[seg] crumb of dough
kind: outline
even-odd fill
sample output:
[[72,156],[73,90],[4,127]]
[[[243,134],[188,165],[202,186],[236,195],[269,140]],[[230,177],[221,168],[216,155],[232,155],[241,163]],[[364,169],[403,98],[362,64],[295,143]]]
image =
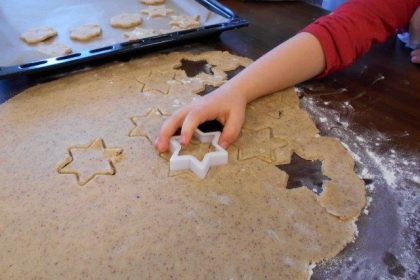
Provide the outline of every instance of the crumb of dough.
[[88,41],[92,39],[101,35],[102,31],[101,27],[99,25],[95,24],[87,24],[76,27],[70,29],[70,38],[74,40],[81,41]]
[[137,27],[134,30],[126,32],[123,33],[124,37],[129,41],[138,40],[143,38],[155,36],[160,34],[160,32],[156,30],[152,29],[146,29]]
[[46,54],[52,57],[55,57],[64,55],[72,53],[72,49],[65,45],[61,43],[52,43],[50,44],[43,44],[38,47],[37,50],[42,53]]
[[170,25],[185,29],[189,28],[193,28],[201,26],[200,25],[200,17],[199,15],[191,16],[183,15],[179,15],[181,16],[171,16],[171,20],[172,19],[169,23]]
[[21,34],[20,38],[24,41],[29,44],[35,44],[46,40],[57,35],[57,33],[53,28],[49,27],[43,27],[39,28],[33,28]]
[[143,21],[142,17],[137,13],[122,13],[111,18],[110,22],[112,27],[121,28],[131,28],[140,25]]
[[148,5],[157,5],[165,3],[165,0],[138,0],[142,3]]
[[163,17],[173,13],[173,10],[171,9],[166,8],[166,5],[158,5],[156,6],[151,6],[146,9],[144,9],[140,12],[148,15],[148,18],[159,17],[163,16]]

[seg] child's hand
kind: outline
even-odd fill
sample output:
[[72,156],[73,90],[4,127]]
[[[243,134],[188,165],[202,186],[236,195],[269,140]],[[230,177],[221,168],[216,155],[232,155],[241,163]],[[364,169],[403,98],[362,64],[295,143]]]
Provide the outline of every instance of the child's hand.
[[182,126],[181,133],[181,144],[185,145],[189,144],[195,130],[201,123],[211,120],[217,120],[225,126],[218,143],[225,149],[238,138],[245,118],[246,99],[239,94],[222,86],[222,87],[205,96],[198,99],[177,111],[163,124],[158,137],[155,142],[155,148],[161,152],[166,152],[169,147],[169,138],[175,133],[178,128]]
[[420,63],[420,49],[417,49],[411,52],[411,62],[414,63]]

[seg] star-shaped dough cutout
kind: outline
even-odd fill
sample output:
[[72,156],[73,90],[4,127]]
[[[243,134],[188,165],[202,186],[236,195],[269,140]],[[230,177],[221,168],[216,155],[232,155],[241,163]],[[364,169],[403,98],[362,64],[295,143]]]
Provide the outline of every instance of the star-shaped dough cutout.
[[146,137],[151,144],[158,135],[162,124],[166,117],[158,108],[152,108],[147,114],[140,116],[135,116],[130,118],[131,122],[134,124],[134,128],[129,132],[129,137]]
[[171,16],[171,20],[172,19],[169,23],[172,27],[173,26],[185,29],[191,28],[195,28],[200,26],[200,17],[199,15],[191,16],[184,15],[180,15],[178,16]]
[[273,133],[271,128],[265,128],[263,129],[254,131],[254,130],[242,129],[242,134],[236,145],[238,146],[239,151],[238,156],[238,160],[244,160],[252,158],[258,158],[267,162],[271,163],[275,163],[277,160],[277,153],[280,154],[282,148],[288,145],[288,142],[282,138],[274,137]]
[[173,13],[173,10],[171,9],[166,8],[166,5],[159,5],[155,6],[151,6],[146,9],[144,9],[140,12],[147,15],[149,19],[155,17],[159,17],[163,16],[163,17]]
[[94,139],[94,141],[87,145],[81,145],[73,146],[68,149],[69,156],[57,165],[57,172],[60,174],[71,174],[75,175],[78,183],[82,187],[99,175],[116,175],[115,162],[122,153],[124,149],[118,148],[107,148],[104,142],[101,138]]

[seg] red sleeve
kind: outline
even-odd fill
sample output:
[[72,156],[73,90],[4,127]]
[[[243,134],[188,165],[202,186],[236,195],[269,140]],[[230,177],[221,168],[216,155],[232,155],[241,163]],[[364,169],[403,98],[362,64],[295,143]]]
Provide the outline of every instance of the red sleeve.
[[420,0],[350,0],[328,15],[318,19],[313,23],[304,28],[301,32],[307,32],[313,34],[321,43],[325,56],[326,67],[320,76],[324,76],[332,72],[339,70],[348,66],[357,58],[369,50],[373,43],[381,43],[401,29],[407,27],[410,20],[414,12],[420,5]]

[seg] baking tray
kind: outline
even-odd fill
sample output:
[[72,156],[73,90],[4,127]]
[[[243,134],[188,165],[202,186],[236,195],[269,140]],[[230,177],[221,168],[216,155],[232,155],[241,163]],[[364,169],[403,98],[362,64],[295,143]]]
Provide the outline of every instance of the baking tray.
[[[130,29],[117,29],[110,26],[109,21],[112,16],[126,12],[136,12],[147,7],[136,0],[123,0],[119,1],[103,0],[67,0],[59,1],[41,0],[24,1],[2,0],[0,6],[0,48],[2,52],[0,56],[0,79],[23,74],[36,73],[118,56],[118,55],[137,52],[141,50],[151,49],[226,31],[246,26],[248,25],[248,21],[238,16],[225,6],[214,0],[166,0],[166,6],[174,10],[174,14],[200,15],[201,27],[173,32],[128,42],[124,40],[122,33]],[[49,26],[57,30],[58,36],[51,39],[69,46],[74,53],[58,57],[49,57],[37,51],[37,46],[26,45],[20,38],[20,34],[29,28]],[[89,42],[80,42],[72,41],[68,35],[68,30],[72,27],[89,23],[99,24],[102,29],[102,36]],[[140,28],[169,29],[169,17],[148,19],[143,15],[144,21]]]

